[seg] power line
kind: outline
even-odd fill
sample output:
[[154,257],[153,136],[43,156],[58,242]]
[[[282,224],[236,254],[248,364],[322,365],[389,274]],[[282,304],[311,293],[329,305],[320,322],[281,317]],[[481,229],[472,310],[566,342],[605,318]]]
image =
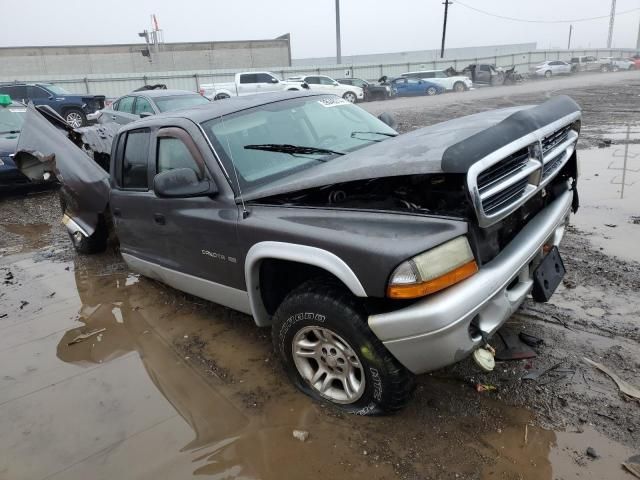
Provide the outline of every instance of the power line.
[[[511,17],[500,15],[485,11],[469,5],[457,0],[456,4],[460,5],[474,11],[490,16],[501,19],[519,22],[530,23],[555,24],[560,23],[573,23],[589,21],[610,18],[610,15],[606,15],[576,19],[558,20],[534,20]],[[640,7],[616,13],[616,17],[622,15],[638,11],[640,11]]]

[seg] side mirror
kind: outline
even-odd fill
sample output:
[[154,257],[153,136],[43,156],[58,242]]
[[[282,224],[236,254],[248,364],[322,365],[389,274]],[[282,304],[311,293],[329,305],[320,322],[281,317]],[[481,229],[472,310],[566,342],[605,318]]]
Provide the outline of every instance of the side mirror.
[[139,114],[140,118],[146,118],[154,115],[153,114],[152,112],[143,112]]
[[206,196],[213,195],[218,193],[217,187],[213,181],[207,179],[199,180],[196,174],[192,169],[186,168],[180,168],[163,172],[154,176],[153,187],[154,191],[159,197],[168,198],[184,198]]
[[388,112],[384,112],[378,116],[378,119],[390,127],[395,130],[397,126],[397,122],[394,116]]
[[271,82],[275,84],[280,82],[279,81],[277,78],[272,77],[271,80]]
[[310,89],[310,87],[308,83],[304,82],[301,85],[302,88],[308,90]]

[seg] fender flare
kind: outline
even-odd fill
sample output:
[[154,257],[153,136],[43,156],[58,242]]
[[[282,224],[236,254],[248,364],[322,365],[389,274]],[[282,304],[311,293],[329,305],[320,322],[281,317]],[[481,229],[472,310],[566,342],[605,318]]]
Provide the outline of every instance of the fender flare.
[[245,279],[252,313],[257,326],[267,326],[271,323],[271,319],[263,304],[260,286],[260,266],[263,259],[277,259],[291,261],[315,266],[323,269],[334,275],[343,282],[352,293],[359,297],[368,297],[361,283],[353,271],[341,258],[330,252],[320,248],[283,242],[265,241],[253,245],[248,252],[245,261]]
[[236,94],[232,93],[230,90],[226,89],[218,89],[214,87],[214,91],[213,98],[215,99],[216,96],[220,94],[225,94],[229,96],[230,97],[236,96]]

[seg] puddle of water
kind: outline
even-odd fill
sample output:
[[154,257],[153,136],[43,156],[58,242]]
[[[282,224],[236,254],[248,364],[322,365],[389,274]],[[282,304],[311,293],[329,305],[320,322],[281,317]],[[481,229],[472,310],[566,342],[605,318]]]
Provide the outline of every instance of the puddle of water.
[[621,199],[621,190],[622,172],[614,169],[622,168],[624,152],[624,145],[616,145],[603,149],[579,150],[580,171],[579,187],[581,207],[577,214],[571,218],[576,226],[590,235],[590,240],[607,253],[629,260],[640,261],[640,249],[636,248],[637,239],[640,238],[640,225],[633,223],[632,218],[640,216],[640,144],[630,144],[628,149],[627,172],[624,191],[624,198]]
[[[528,413],[479,396],[464,384],[429,378],[406,410],[390,418],[360,418],[340,415],[311,401],[290,386],[281,369],[274,363],[267,331],[257,329],[250,318],[182,294],[151,281],[133,275],[111,257],[95,255],[70,263],[34,262],[28,259],[0,265],[1,269],[10,269],[16,282],[2,290],[2,312],[9,313],[0,322],[0,478],[23,479],[150,478],[188,478],[193,475],[215,479],[362,478],[376,479],[405,477],[436,478],[482,474],[482,478],[525,478],[548,479],[591,472],[595,462],[601,462],[612,480],[629,451],[592,433],[584,434],[557,434],[528,425],[528,443],[524,444],[524,427],[532,421]],[[603,457],[582,466],[584,443],[594,447]],[[294,428],[311,432],[306,443],[292,438]],[[88,335],[74,344],[79,335]]]
[[5,253],[17,253],[40,248],[48,244],[48,240],[45,235],[51,230],[51,225],[47,224],[2,224],[2,228],[9,232],[19,236],[23,238],[24,242],[20,247],[16,246],[14,251]]

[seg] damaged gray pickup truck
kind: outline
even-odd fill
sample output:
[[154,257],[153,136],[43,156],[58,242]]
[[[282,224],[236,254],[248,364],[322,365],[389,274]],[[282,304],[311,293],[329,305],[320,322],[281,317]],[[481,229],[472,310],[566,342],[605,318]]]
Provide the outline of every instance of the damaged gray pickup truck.
[[437,369],[463,359],[482,347],[530,293],[536,301],[547,301],[565,272],[557,248],[572,210],[578,209],[576,144],[582,115],[577,104],[563,95],[538,106],[515,107],[463,117],[400,135],[384,122],[338,97],[308,93],[280,93],[235,98],[196,108],[157,115],[124,126],[114,138],[108,174],[33,109],[28,112],[16,159],[27,176],[54,173],[60,182],[64,222],[77,249],[86,253],[105,249],[109,232],[114,229],[123,257],[131,269],[183,291],[251,315],[258,326],[271,326],[275,351],[293,383],[304,393],[355,414],[379,414],[398,410],[406,404],[412,392],[413,375]]

